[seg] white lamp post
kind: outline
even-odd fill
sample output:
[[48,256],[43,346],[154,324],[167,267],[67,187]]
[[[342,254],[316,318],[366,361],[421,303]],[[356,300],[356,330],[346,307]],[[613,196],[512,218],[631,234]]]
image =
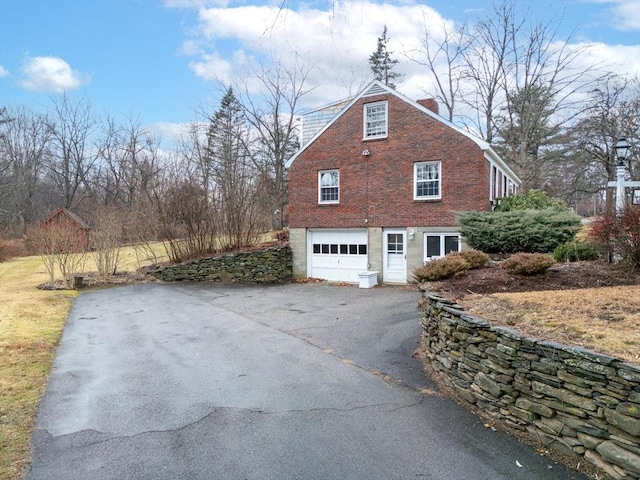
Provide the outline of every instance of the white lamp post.
[[625,138],[620,138],[617,142],[614,147],[617,160],[616,165],[616,180],[608,182],[607,187],[616,189],[616,214],[622,214],[626,206],[626,188],[631,188],[634,196],[633,199],[634,204],[640,203],[640,198],[636,199],[640,194],[635,192],[640,189],[640,181],[625,180],[626,172],[625,161],[630,151],[630,146]]
[[617,160],[616,169],[616,213],[620,214],[624,210],[626,198],[625,187],[625,166],[624,162],[628,154],[630,148],[629,144],[625,138],[622,138],[617,141],[615,148]]

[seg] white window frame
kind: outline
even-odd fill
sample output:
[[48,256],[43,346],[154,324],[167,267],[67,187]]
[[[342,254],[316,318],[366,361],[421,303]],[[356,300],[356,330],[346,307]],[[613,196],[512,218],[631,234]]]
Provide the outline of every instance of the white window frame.
[[[367,140],[385,138],[388,136],[388,101],[380,101],[378,102],[368,103],[363,106],[363,140]],[[370,113],[368,111],[369,108],[379,107],[384,105],[384,128],[369,128],[369,117]]]
[[[442,161],[429,161],[427,162],[418,162],[414,163],[414,167],[413,190],[414,200],[437,200],[442,198]],[[437,170],[438,178],[429,180],[420,180],[420,182],[432,181],[437,180],[438,188],[438,195],[426,195],[418,196],[418,167],[425,165],[437,165]]]
[[[323,170],[318,172],[318,204],[338,204],[340,201],[340,175],[338,169],[332,169],[330,170]],[[334,186],[322,186],[322,178],[324,174],[330,174],[335,172],[337,179],[337,184]],[[323,188],[337,188],[337,200],[323,200],[322,196]]]
[[427,237],[440,237],[440,251],[441,253],[445,252],[445,237],[457,237],[458,250],[456,251],[461,251],[462,247],[462,239],[460,234],[456,232],[425,232],[423,238],[423,249],[424,263],[440,258],[443,258],[445,254],[437,256],[433,256],[429,257],[427,249]]

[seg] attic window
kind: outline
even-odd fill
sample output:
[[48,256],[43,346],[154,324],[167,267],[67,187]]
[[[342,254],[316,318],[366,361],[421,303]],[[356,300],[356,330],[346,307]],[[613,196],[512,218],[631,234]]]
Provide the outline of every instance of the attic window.
[[383,138],[387,136],[387,123],[388,125],[387,104],[386,100],[381,102],[370,103],[364,105],[364,139]]

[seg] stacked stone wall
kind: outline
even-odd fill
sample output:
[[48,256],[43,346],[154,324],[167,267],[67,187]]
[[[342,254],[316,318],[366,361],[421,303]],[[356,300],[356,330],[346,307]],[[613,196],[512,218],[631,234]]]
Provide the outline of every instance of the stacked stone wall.
[[180,264],[156,268],[148,273],[161,280],[170,282],[177,281],[194,281],[240,283],[252,284],[259,283],[277,283],[292,280],[292,258],[291,249],[287,246],[256,251],[225,254],[210,258],[206,258]]
[[421,305],[424,344],[430,365],[463,403],[468,402],[486,414],[502,421],[511,427],[528,432],[548,447],[560,453],[581,457],[616,479],[640,479],[640,366],[629,364],[617,358],[576,347],[537,340],[505,327],[493,326],[483,320],[465,313],[461,306],[423,290]]

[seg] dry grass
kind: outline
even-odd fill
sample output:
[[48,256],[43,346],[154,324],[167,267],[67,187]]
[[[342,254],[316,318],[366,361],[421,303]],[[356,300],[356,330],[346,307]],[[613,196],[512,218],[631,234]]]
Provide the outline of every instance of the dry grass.
[[[49,280],[40,256],[18,258],[0,265],[0,479],[17,480],[21,478],[29,461],[31,435],[38,403],[43,392],[65,321],[77,292],[70,290],[42,290],[35,288]],[[119,261],[119,271],[136,270],[140,265],[132,247],[122,249]],[[154,246],[161,260],[166,260],[161,244]],[[91,261],[86,264],[91,267]]]
[[635,364],[640,364],[640,285],[632,286],[605,287],[588,289],[543,291],[512,293],[497,293],[486,295],[471,294],[457,300],[466,310],[494,324],[509,326],[531,336],[545,340],[551,340],[568,345],[578,345],[596,351],[613,355]]
[[38,402],[42,394],[64,323],[76,293],[72,291],[39,291],[36,286],[49,280],[40,257],[24,257],[0,264],[0,445],[0,479],[19,479],[28,463],[31,433]]

